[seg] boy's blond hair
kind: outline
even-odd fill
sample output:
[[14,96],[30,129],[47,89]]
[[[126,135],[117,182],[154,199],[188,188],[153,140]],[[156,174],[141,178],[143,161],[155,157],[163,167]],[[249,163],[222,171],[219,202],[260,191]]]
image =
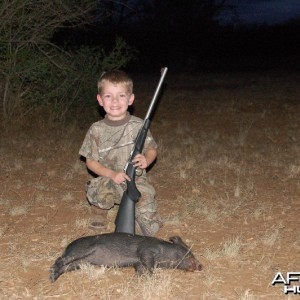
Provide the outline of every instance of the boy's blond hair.
[[106,81],[110,82],[114,84],[124,84],[128,90],[128,94],[132,94],[133,90],[133,82],[129,75],[123,71],[117,70],[112,70],[110,71],[109,71],[102,73],[98,81],[98,85],[97,83],[98,89],[98,94],[102,95],[101,94],[103,86],[103,83]]

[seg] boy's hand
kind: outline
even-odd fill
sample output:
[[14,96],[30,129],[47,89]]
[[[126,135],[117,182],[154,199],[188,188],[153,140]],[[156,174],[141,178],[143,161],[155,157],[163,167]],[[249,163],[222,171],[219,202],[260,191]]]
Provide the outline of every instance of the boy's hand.
[[114,172],[114,173],[111,177],[111,178],[116,184],[120,184],[125,183],[126,180],[131,181],[130,177],[128,176],[123,172]]
[[142,169],[146,169],[148,167],[148,163],[144,155],[140,154],[137,154],[133,160],[134,166],[135,167]]

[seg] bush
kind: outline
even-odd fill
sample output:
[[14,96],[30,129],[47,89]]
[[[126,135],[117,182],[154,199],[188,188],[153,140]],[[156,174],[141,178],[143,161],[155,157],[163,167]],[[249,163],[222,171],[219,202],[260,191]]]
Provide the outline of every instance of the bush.
[[[78,1],[58,0],[51,1],[45,0],[3,0],[0,9],[0,74],[1,112],[5,123],[10,122],[20,115],[24,116],[37,107],[44,106],[51,106],[52,116],[58,119],[62,119],[70,108],[77,104],[86,104],[90,99],[94,100],[96,92],[96,84],[99,74],[104,70],[123,67],[134,57],[132,49],[121,39],[117,37],[114,48],[107,52],[102,47],[80,47],[76,49],[66,49],[53,43],[52,38],[55,33],[63,28],[70,27],[77,27],[92,23],[98,1],[84,0]],[[97,11],[98,18],[102,11]]]

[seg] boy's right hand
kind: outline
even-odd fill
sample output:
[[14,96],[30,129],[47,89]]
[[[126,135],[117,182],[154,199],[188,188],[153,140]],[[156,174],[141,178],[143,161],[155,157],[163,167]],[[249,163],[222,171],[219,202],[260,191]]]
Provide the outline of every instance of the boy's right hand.
[[131,181],[130,177],[123,172],[114,172],[111,178],[116,184],[120,184],[125,183],[126,180]]

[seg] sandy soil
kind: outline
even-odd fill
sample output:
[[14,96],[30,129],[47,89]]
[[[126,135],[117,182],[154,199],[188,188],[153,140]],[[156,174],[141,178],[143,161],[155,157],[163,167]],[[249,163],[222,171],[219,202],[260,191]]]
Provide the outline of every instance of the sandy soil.
[[[277,272],[300,272],[299,254],[300,250],[299,226],[300,200],[300,131],[299,74],[200,74],[196,76],[168,75],[163,95],[151,123],[151,130],[160,147],[159,159],[148,173],[156,189],[159,210],[166,224],[156,236],[166,239],[173,235],[180,235],[191,247],[195,255],[204,266],[203,272],[187,273],[176,270],[157,270],[152,278],[147,277],[137,278],[132,268],[123,269],[87,268],[65,274],[54,283],[49,282],[49,268],[68,243],[79,237],[96,234],[87,227],[90,216],[89,206],[85,199],[84,184],[89,177],[84,164],[79,158],[78,151],[89,126],[99,118],[98,112],[92,108],[71,113],[73,118],[64,124],[52,124],[44,118],[37,116],[35,121],[24,123],[1,131],[0,156],[1,167],[0,218],[0,292],[2,299],[252,299],[286,299],[300,297],[292,294],[284,295],[282,284],[272,286],[271,282]],[[155,77],[137,76],[135,115],[143,118],[157,82]],[[114,231],[112,215],[109,226],[105,232]]]

